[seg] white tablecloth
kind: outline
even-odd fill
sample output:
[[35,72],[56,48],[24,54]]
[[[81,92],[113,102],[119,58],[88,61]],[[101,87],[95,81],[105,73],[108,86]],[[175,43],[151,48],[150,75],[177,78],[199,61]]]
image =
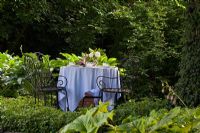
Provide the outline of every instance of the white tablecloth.
[[[78,106],[81,99],[84,97],[85,93],[86,92],[90,92],[95,95],[98,95],[99,89],[96,83],[96,80],[98,76],[116,77],[120,75],[119,74],[118,68],[104,67],[91,67],[71,66],[65,66],[60,68],[60,73],[58,74],[64,76],[67,78],[68,82],[66,89],[68,94],[68,100],[69,106],[68,104],[67,106],[65,94],[64,96],[63,93],[59,93],[58,97],[59,103],[59,105],[63,111],[66,108],[64,107],[69,107],[70,112],[71,111],[74,111]],[[114,103],[114,101],[115,95],[110,93],[104,93],[103,96],[103,102],[108,101],[112,104]],[[118,81],[111,87],[119,88],[120,86],[120,79],[118,79]],[[110,80],[105,78],[103,81],[109,83],[107,82],[112,82],[113,85],[113,81],[107,81]]]

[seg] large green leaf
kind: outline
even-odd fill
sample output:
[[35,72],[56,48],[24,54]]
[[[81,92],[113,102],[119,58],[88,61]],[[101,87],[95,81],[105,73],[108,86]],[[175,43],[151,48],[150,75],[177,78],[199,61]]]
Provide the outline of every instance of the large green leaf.
[[151,128],[150,132],[153,132],[158,129],[162,127],[168,126],[169,125],[173,123],[173,118],[177,117],[177,116],[180,112],[180,107],[177,107],[172,110],[161,119],[157,124],[152,127]]
[[60,132],[63,133],[73,132],[90,133],[97,133],[97,132],[101,126],[109,124],[108,123],[108,119],[111,119],[112,121],[113,116],[113,112],[114,111],[108,112],[107,108],[109,104],[107,103],[104,104],[100,103],[101,104],[97,107],[91,109],[86,112],[86,114],[81,116],[76,119],[71,123],[65,126]]

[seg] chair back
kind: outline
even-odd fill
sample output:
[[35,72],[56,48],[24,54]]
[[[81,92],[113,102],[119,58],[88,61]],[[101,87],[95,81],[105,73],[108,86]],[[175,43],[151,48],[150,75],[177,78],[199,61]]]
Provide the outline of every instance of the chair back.
[[23,62],[25,73],[25,80],[26,84],[24,85],[26,85],[28,90],[32,92],[30,93],[35,93],[38,88],[37,84],[37,80],[39,76],[36,74],[38,69],[42,68],[41,67],[41,65],[36,58],[37,57],[32,56],[34,55],[28,54],[25,53],[23,56]]
[[53,80],[48,61],[43,55],[43,54],[36,52],[38,53],[25,53],[23,57],[24,57],[23,59],[24,65],[24,69],[26,73],[25,79],[31,84],[32,90],[33,92],[37,92],[37,91],[42,89],[45,86],[50,86],[51,81]]
[[68,104],[67,94],[66,87],[68,82],[66,77],[62,76],[59,75],[57,80],[54,78],[52,73],[50,69],[49,61],[48,56],[46,56],[38,52],[33,54],[32,53],[24,54],[24,69],[26,73],[26,79],[31,86],[32,94],[34,94],[35,99],[35,103],[40,100],[43,99],[44,99],[44,105],[53,105],[57,107],[59,107],[58,102],[58,91],[64,94],[66,98],[67,104]]
[[96,80],[96,83],[98,87],[100,90],[108,88],[112,89],[110,88],[119,88],[120,84],[120,77],[116,76],[118,77],[114,77],[102,76],[98,76]]

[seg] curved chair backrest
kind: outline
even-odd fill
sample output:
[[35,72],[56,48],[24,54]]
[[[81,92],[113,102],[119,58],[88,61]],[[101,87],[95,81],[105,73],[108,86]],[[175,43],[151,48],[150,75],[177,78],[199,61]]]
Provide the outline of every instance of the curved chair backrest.
[[38,88],[37,83],[38,75],[36,74],[39,68],[40,70],[41,66],[41,65],[36,58],[33,57],[35,56],[28,54],[24,54],[23,59],[25,74],[26,74],[25,77],[26,81],[28,81],[32,88],[30,89],[35,92]]
[[[40,89],[45,85],[49,84],[52,77],[50,70],[49,64],[47,59],[46,59],[42,53],[37,52],[35,53],[24,53],[23,59],[24,61],[24,69],[26,73],[26,78],[32,86],[33,91],[36,91]],[[45,61],[45,65],[44,63]]]
[[102,90],[100,89],[111,88],[117,88],[115,87],[117,83],[118,86],[120,81],[119,77],[114,77],[102,76],[98,76],[96,80],[96,83],[99,89]]
[[58,78],[57,84],[58,88],[66,88],[68,83],[68,81],[66,77],[61,75],[59,75]]
[[[50,69],[49,61],[48,56],[42,54],[42,53],[37,52],[32,54],[33,53],[24,54],[24,64],[25,68],[24,68],[27,74],[26,78],[27,76],[28,81],[32,86],[31,88],[34,94],[35,98],[35,102],[36,104],[37,100],[44,98],[44,103],[46,106],[50,102],[52,106],[55,102],[56,101],[56,106],[58,106],[58,91],[62,91],[66,96],[67,98],[67,92],[65,89],[67,86],[67,82],[68,84],[67,78],[64,77],[59,75],[58,80],[58,82],[57,83],[57,79],[54,78]],[[53,95],[55,95],[56,94],[55,98]]]

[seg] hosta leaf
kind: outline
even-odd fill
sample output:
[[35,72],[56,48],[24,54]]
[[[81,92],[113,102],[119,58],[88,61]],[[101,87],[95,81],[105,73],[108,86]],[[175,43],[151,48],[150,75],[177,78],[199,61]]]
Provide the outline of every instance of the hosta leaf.
[[145,133],[145,120],[142,116],[142,118],[134,120],[133,121],[132,123],[133,127],[134,128],[141,133]]
[[94,50],[90,48],[89,49],[90,54],[92,52],[94,52]]
[[122,124],[120,125],[115,127],[115,132],[121,132],[124,133],[122,132],[127,133],[137,133],[138,132],[137,128],[136,128],[131,124],[133,123],[124,123],[126,124]]
[[158,129],[165,126],[169,126],[168,125],[173,123],[172,119],[177,116],[180,112],[180,108],[178,107],[177,107],[173,109],[161,119],[158,123],[159,124],[157,124],[151,128],[150,132],[153,132]]
[[200,119],[198,119],[194,120],[194,121],[191,126],[191,124],[190,124],[187,126],[190,130],[190,128],[200,131]]
[[133,116],[129,115],[131,116],[126,117],[128,118],[123,119],[122,124],[131,122],[133,120]]
[[67,60],[64,60],[59,59],[55,60],[52,60],[48,63],[50,63],[50,67],[54,68],[63,66],[67,65]]
[[112,63],[117,61],[117,59],[115,58],[109,58],[108,61],[108,63]]
[[70,54],[66,53],[60,53],[62,56],[69,60],[70,60],[71,56]]
[[100,60],[103,64],[103,62],[107,62],[108,59],[107,56],[103,55],[105,56],[101,56],[100,59]]
[[101,104],[100,102],[100,106],[93,108],[86,112],[86,114],[81,116],[76,119],[71,123],[67,125],[60,131],[61,133],[72,132],[90,133],[97,133],[98,129],[105,124],[109,123],[108,122],[108,119],[112,119],[114,113],[113,112],[107,112],[107,108],[109,104],[108,103],[104,104]]
[[108,109],[107,109],[109,105],[109,102],[103,103],[101,101],[99,102],[98,111],[101,112],[108,112]]

